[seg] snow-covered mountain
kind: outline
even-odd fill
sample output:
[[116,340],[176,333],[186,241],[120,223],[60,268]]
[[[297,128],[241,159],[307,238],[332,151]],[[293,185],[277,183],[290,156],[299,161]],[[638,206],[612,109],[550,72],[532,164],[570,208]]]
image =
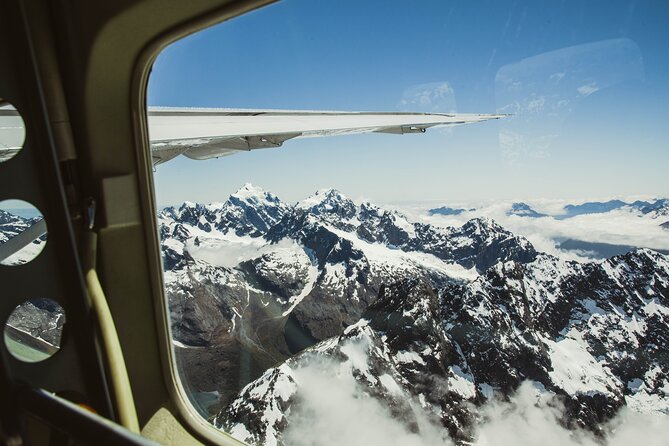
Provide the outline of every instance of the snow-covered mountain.
[[[669,215],[669,199],[627,201],[617,200],[564,205],[565,201],[558,199],[539,199],[529,203],[523,202],[497,201],[484,204],[478,204],[476,208],[465,211],[463,207],[459,213],[449,212],[447,208],[426,209],[416,204],[413,210],[414,216],[436,225],[459,225],[472,218],[485,216],[492,219],[517,235],[526,237],[535,247],[568,260],[603,260],[612,256],[626,253],[638,248],[649,248],[665,253],[669,253],[669,237],[663,226]],[[447,209],[443,214],[439,209]]]
[[649,250],[642,250],[598,264],[578,264],[542,254],[533,263],[500,262],[473,282],[447,285],[437,291],[419,280],[407,279],[382,288],[376,301],[369,306],[358,323],[347,328],[343,334],[320,343],[264,373],[262,377],[245,387],[234,401],[214,418],[214,424],[254,444],[282,444],[283,432],[290,428],[294,413],[300,413],[308,398],[308,370],[323,373],[319,368],[324,361],[339,375],[331,381],[332,386],[346,379],[356,383],[363,398],[374,398],[390,409],[389,415],[411,432],[420,432],[419,420],[427,420],[434,426],[441,427],[452,439],[464,442],[473,440],[475,424],[481,419],[475,410],[494,397],[505,398],[527,380],[543,392],[558,395],[565,407],[562,421],[567,427],[589,429],[601,435],[600,425],[626,404],[634,411],[669,415],[669,360],[664,353],[669,347],[669,258]]
[[[25,218],[10,212],[0,209],[0,244],[4,243],[11,238],[19,234],[37,222],[42,217],[36,218]],[[46,242],[46,235],[44,235],[11,256],[3,260],[2,264],[9,265],[18,265],[26,263],[34,258],[43,249]]]
[[356,203],[334,190],[322,190],[293,206],[260,189],[248,184],[223,203],[211,205],[188,204],[163,210],[159,216],[167,291],[171,311],[173,338],[182,380],[196,406],[218,426],[249,442],[283,443],[299,413],[309,413],[309,393],[315,371],[320,380],[336,369],[336,380],[357,389],[359,397],[384,407],[389,416],[412,433],[438,428],[439,435],[459,441],[472,440],[480,414],[477,408],[494,397],[507,398],[526,380],[542,392],[558,395],[564,402],[563,425],[596,431],[624,405],[638,411],[669,414],[669,364],[661,352],[669,346],[669,258],[652,250],[639,250],[598,263],[569,262],[537,251],[526,239],[516,236],[488,218],[475,218],[458,227],[443,228],[411,220],[401,213],[366,203]]
[[[549,216],[559,219],[567,219],[583,215],[604,214],[617,210],[626,210],[639,213],[650,218],[656,218],[669,215],[669,199],[663,198],[650,201],[638,200],[628,202],[616,199],[601,202],[597,201],[593,202],[586,202],[578,204],[566,204],[559,209],[555,209],[553,213],[547,214],[535,211],[529,204],[522,202],[515,202],[507,204],[506,215],[513,215],[533,218]],[[426,210],[426,215],[433,215],[456,216],[465,213],[471,213],[477,211],[485,211],[486,205],[479,208],[455,208],[447,206],[436,207]]]
[[546,214],[538,213],[527,204],[522,202],[517,202],[512,204],[510,209],[507,211],[507,215],[514,215],[522,217],[537,218],[544,217],[548,216]]
[[435,208],[427,210],[428,215],[442,215],[447,216],[460,215],[466,212],[474,211],[475,209],[454,208],[446,206]]
[[65,314],[62,308],[53,300],[46,298],[35,298],[21,304],[14,310],[8,319],[7,324],[14,332],[19,331],[40,340],[45,341],[56,348],[60,346],[60,341],[63,327],[65,323]]
[[[346,327],[356,323],[384,284],[403,278],[423,280],[435,287],[470,280],[499,261],[515,260],[525,262],[534,259],[536,252],[529,242],[512,234],[489,219],[475,219],[458,228],[438,228],[427,224],[411,222],[399,212],[382,209],[369,203],[356,204],[334,190],[321,191],[292,207],[264,191],[247,184],[224,203],[211,205],[187,203],[162,210],[159,217],[165,272],[166,288],[170,303],[173,335],[179,358],[193,394],[209,399],[212,394],[221,396],[220,402],[225,404],[246,383],[258,377],[265,369],[322,340],[340,335]],[[219,365],[223,358],[237,358],[241,355],[248,357],[244,371],[235,360],[222,372]],[[226,388],[228,381],[236,383]]]

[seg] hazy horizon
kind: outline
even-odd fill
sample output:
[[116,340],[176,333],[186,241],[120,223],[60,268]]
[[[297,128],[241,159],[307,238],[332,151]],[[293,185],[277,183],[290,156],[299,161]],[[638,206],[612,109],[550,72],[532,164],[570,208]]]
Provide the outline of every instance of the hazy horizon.
[[334,187],[321,187],[307,192],[303,195],[296,195],[290,194],[288,199],[281,194],[260,184],[246,181],[238,186],[221,192],[220,198],[208,200],[199,200],[187,199],[180,201],[159,203],[157,207],[162,208],[181,205],[185,202],[192,202],[200,204],[224,203],[230,196],[243,188],[246,184],[250,184],[276,196],[283,202],[295,204],[312,196],[319,191],[331,189],[338,191],[347,198],[357,203],[363,202],[369,202],[373,204],[387,206],[409,206],[434,205],[438,207],[443,206],[484,206],[496,203],[516,203],[521,202],[535,206],[537,210],[546,210],[546,204],[549,204],[548,209],[559,203],[576,205],[588,202],[605,202],[613,200],[618,200],[631,203],[637,200],[651,201],[669,198],[669,193],[664,195],[644,194],[612,195],[607,195],[584,197],[558,197],[554,198],[538,197],[504,197],[496,199],[488,197],[472,198],[467,200],[455,198],[410,199],[402,200],[375,200],[363,192],[353,193]]

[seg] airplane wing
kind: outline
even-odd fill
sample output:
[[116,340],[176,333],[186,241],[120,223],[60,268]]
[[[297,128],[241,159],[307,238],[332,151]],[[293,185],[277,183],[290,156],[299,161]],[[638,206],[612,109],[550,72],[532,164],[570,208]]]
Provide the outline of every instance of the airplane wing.
[[0,98],[0,163],[13,157],[20,149],[23,143],[25,133],[23,121],[16,109]]
[[[355,112],[215,109],[181,108],[164,108],[148,107],[148,118],[151,149],[154,165],[163,163],[181,155],[198,160],[214,158],[257,149],[280,147],[288,139],[376,132],[393,134],[422,133],[429,128],[466,124],[501,118],[505,115],[386,112]],[[25,134],[23,121],[15,108],[0,99],[0,162],[7,160],[20,150]],[[0,261],[10,256],[47,231],[42,220],[19,236],[13,238],[0,246]]]
[[[198,160],[214,158],[251,150],[279,147],[289,139],[375,132],[397,134],[425,132],[427,128],[459,125],[501,118],[507,115],[491,114],[456,114],[434,113],[305,111],[179,108],[148,107],[149,134],[154,165],[163,163],[181,155]],[[16,109],[6,103],[0,103],[0,162],[9,159],[20,150],[25,134],[22,121]]]
[[280,147],[288,139],[377,132],[394,134],[423,133],[427,128],[459,125],[501,118],[507,115],[383,112],[352,112],[318,111],[208,109],[188,108],[165,108],[149,107],[148,114],[150,139],[154,165],[161,164],[179,155],[198,160],[214,158],[257,149]]

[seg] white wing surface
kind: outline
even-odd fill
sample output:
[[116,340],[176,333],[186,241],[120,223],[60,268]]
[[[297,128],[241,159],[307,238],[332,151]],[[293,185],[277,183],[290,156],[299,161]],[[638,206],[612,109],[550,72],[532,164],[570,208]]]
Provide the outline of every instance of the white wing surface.
[[[149,134],[154,165],[166,162],[180,155],[199,160],[214,158],[251,150],[279,147],[289,139],[375,132],[397,134],[425,132],[429,128],[466,124],[501,118],[505,115],[386,112],[356,112],[265,110],[166,108],[148,107]],[[23,122],[15,109],[7,104],[0,104],[0,162],[10,158],[20,149],[24,135]]]
[[0,99],[0,163],[11,158],[20,151],[25,135],[25,131],[23,121],[20,115],[14,107],[5,102]]
[[397,134],[425,132],[426,128],[459,125],[501,118],[506,115],[458,114],[391,112],[346,112],[324,111],[256,110],[176,108],[153,108],[148,109],[149,130],[154,164],[160,164],[182,154],[193,159],[209,159],[257,149],[279,147],[288,139],[376,132]]

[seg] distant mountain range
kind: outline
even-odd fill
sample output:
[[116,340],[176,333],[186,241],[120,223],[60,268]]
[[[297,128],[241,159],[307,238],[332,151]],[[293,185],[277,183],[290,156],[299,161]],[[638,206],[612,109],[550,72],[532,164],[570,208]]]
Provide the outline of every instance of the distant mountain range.
[[514,215],[522,217],[537,218],[546,217],[546,214],[539,213],[534,210],[528,205],[522,202],[517,202],[512,204],[510,209],[507,213],[507,215]]
[[[224,202],[207,205],[192,203],[162,209],[158,216],[174,348],[181,381],[195,407],[216,426],[245,441],[257,444],[283,444],[296,415],[310,410],[307,398],[320,398],[307,392],[309,373],[355,384],[359,398],[376,400],[395,424],[415,434],[430,426],[462,446],[475,440],[480,408],[495,398],[508,398],[526,381],[540,393],[557,396],[564,407],[560,422],[568,428],[584,428],[604,437],[603,425],[625,405],[636,412],[669,415],[669,287],[669,256],[649,249],[634,249],[601,262],[577,263],[536,251],[530,242],[486,218],[471,219],[460,227],[444,228],[412,221],[401,213],[366,203],[357,204],[334,189],[321,190],[294,206],[248,183]],[[24,308],[11,320],[16,328],[53,343],[51,328],[62,328],[63,313],[40,300]],[[0,210],[0,243],[32,222]],[[663,215],[667,203],[639,204],[638,211],[656,218]],[[523,203],[515,203],[509,212],[536,219],[542,216]]]
[[[639,200],[632,202],[626,202],[619,200],[611,200],[604,202],[587,202],[580,204],[568,204],[563,207],[563,213],[552,215],[540,213],[531,208],[531,206],[522,202],[513,202],[507,212],[507,215],[514,215],[533,218],[546,217],[550,216],[557,219],[566,219],[581,215],[594,214],[600,214],[623,208],[634,210],[654,218],[665,216],[669,216],[669,199],[659,199],[652,201],[643,201]],[[460,215],[466,212],[473,212],[477,209],[454,208],[444,206],[427,210],[427,215]]]
[[[283,202],[272,194],[247,184],[223,203],[205,205],[190,203],[163,209],[158,216],[177,363],[183,382],[195,406],[216,425],[251,443],[283,443],[282,435],[301,406],[302,371],[323,359],[332,362],[367,395],[389,408],[393,418],[411,432],[419,431],[418,413],[429,413],[430,422],[461,444],[473,439],[478,408],[494,396],[507,397],[527,379],[543,390],[561,396],[565,404],[564,425],[596,431],[625,404],[636,411],[669,414],[669,358],[661,353],[669,347],[669,258],[652,250],[636,250],[600,263],[569,262],[536,251],[532,244],[488,219],[474,218],[460,227],[444,228],[412,221],[402,214],[367,203],[356,204],[335,190],[322,190],[294,206]],[[532,217],[532,209],[519,203],[514,211]]]
[[427,211],[428,215],[443,215],[447,216],[460,215],[466,212],[471,212],[476,210],[473,208],[468,209],[460,208],[453,208],[445,206],[442,207],[430,209]]
[[625,207],[636,210],[644,214],[650,214],[654,217],[669,215],[669,199],[659,199],[652,202],[638,200],[630,203],[618,200],[612,200],[604,202],[588,202],[577,205],[566,205],[564,208],[565,213],[560,218],[569,218],[579,215],[604,213]]

